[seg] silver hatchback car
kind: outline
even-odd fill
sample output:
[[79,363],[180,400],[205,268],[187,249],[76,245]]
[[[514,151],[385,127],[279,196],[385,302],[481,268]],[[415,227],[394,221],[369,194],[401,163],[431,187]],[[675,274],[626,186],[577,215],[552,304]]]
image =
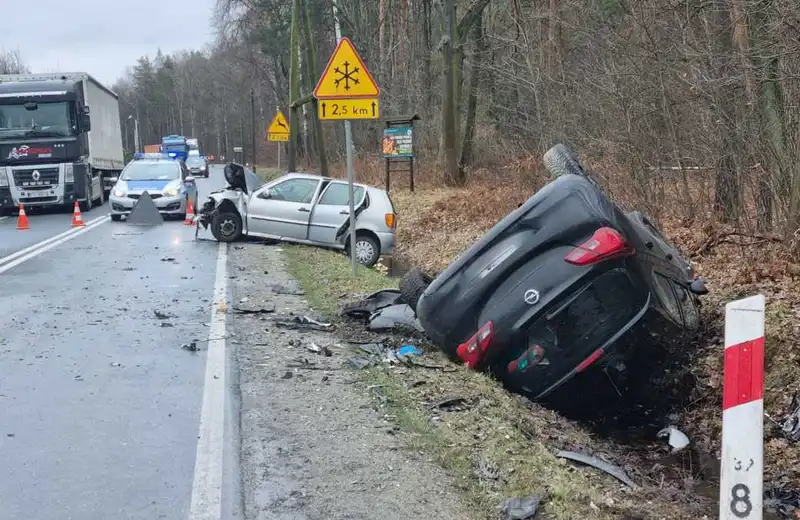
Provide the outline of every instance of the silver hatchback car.
[[[245,171],[236,171],[226,166],[227,189],[212,194],[201,209],[201,215],[210,225],[211,231],[217,240],[231,242],[245,235],[338,249],[349,251],[349,188],[346,181],[304,173],[289,173],[257,188],[247,181]],[[380,256],[392,255],[395,241],[396,214],[391,200],[385,190],[355,183],[356,241],[355,247],[356,261],[367,266],[375,265]]]

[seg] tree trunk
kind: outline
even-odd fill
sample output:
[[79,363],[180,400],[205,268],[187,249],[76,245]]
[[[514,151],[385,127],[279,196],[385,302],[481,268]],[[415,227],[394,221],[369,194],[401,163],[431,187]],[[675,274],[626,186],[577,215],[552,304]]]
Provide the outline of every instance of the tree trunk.
[[475,45],[475,51],[472,63],[468,99],[466,118],[462,148],[461,153],[460,168],[462,169],[471,164],[473,160],[473,145],[476,123],[477,101],[478,90],[481,85],[483,61],[488,50],[485,38],[483,32],[483,15],[481,14],[477,22],[473,27],[472,32]]
[[[309,0],[304,0],[304,32],[306,43],[307,68],[309,80],[309,93],[313,90],[315,81],[318,77],[318,73],[316,69],[316,56],[312,34]],[[322,121],[318,118],[317,113],[318,108],[316,102],[310,103],[310,110],[315,132],[315,141],[321,175],[328,176],[328,167],[323,132]]]
[[[291,20],[290,47],[290,77],[289,100],[290,104],[300,98],[300,67],[299,40],[300,0],[293,0],[293,4]],[[288,162],[288,171],[292,172],[296,171],[297,145],[299,124],[299,120],[297,108],[293,107],[290,111],[290,132]]]
[[460,185],[460,180],[457,156],[457,129],[455,125],[455,112],[457,108],[455,104],[455,78],[453,44],[456,32],[455,23],[455,0],[444,0],[445,34],[442,44],[444,75],[442,117],[442,128],[444,169],[446,182],[451,185]]

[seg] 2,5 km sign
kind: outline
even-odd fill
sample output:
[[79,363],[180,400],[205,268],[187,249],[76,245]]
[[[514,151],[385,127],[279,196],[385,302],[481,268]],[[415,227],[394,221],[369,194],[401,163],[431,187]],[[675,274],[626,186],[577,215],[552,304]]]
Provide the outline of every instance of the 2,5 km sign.
[[763,520],[763,420],[765,301],[763,294],[727,303],[726,307],[725,328],[722,451],[719,514],[720,520]]
[[324,120],[369,119],[374,119],[379,117],[379,108],[377,100],[373,99],[348,99],[346,100],[324,100],[320,102],[320,119]]

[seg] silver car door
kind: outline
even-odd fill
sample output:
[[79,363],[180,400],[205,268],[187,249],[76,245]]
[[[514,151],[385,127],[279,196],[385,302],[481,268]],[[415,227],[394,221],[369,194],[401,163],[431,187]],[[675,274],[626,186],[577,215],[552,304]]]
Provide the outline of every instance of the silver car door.
[[[329,244],[334,244],[338,242],[336,238],[337,231],[349,220],[349,188],[347,183],[332,181],[324,190],[314,208],[309,227],[309,240],[320,243]],[[355,207],[362,203],[365,195],[364,187],[355,186]]]
[[247,214],[248,232],[268,235],[285,238],[306,239],[313,200],[320,180],[307,178],[290,178],[266,188],[262,188],[256,191],[250,199]]

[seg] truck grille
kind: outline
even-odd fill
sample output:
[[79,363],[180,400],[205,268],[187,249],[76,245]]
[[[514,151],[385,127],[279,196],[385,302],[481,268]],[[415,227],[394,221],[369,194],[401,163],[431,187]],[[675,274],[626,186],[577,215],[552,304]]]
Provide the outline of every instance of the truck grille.
[[[13,169],[14,182],[16,186],[25,187],[45,187],[59,184],[59,172],[58,168],[40,168],[36,169],[27,169],[23,170],[17,169]],[[34,172],[38,172],[38,180],[34,179]]]

